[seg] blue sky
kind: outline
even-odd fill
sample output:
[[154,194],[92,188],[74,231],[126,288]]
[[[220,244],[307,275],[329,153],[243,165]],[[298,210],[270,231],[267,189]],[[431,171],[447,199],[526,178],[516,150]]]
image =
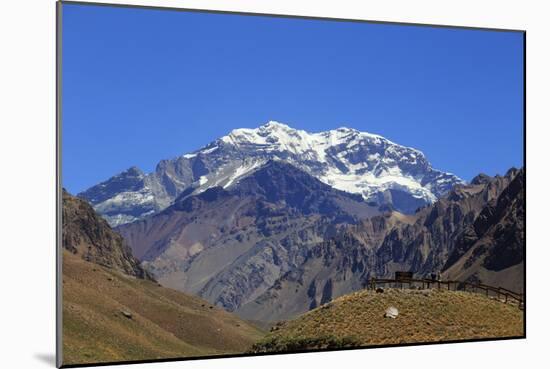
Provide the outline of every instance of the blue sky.
[[271,119],[313,132],[345,126],[382,135],[393,141],[423,151],[435,168],[454,173],[467,180],[481,172],[493,175],[523,164],[523,37],[522,33],[411,26],[169,11],[65,4],[63,8],[62,120],[63,184],[70,192],[77,193],[134,165],[147,172],[152,171],[159,160],[171,158],[195,150],[235,128],[256,127]]

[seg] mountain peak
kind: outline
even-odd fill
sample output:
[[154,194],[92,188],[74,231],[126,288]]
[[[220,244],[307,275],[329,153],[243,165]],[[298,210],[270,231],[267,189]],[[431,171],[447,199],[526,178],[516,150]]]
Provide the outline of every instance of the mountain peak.
[[484,173],[481,173],[476,176],[470,181],[470,184],[475,185],[485,184],[489,183],[492,179],[493,178]]
[[126,175],[131,176],[142,177],[145,175],[143,171],[139,168],[136,166],[131,166],[131,167],[120,173],[120,175]]
[[277,121],[271,120],[269,121],[260,127],[262,128],[271,129],[289,129],[293,130],[293,128],[292,128],[286,124]]
[[359,131],[353,128],[351,128],[344,126],[342,126],[333,131],[335,131],[344,133],[347,132],[359,132]]
[[283,134],[292,134],[299,131],[285,124],[277,121],[271,120],[266,123],[256,128],[240,128],[234,129],[226,136],[222,137],[222,140],[231,142],[233,140],[249,141],[253,141],[257,140],[257,137],[265,137],[271,135],[277,136]]

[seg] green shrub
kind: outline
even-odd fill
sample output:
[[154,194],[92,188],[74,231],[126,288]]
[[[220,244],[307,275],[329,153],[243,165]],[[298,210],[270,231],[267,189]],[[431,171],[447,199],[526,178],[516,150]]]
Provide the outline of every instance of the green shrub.
[[302,351],[306,350],[325,349],[334,349],[356,347],[361,346],[361,343],[354,337],[349,336],[341,338],[330,335],[331,336],[311,337],[283,338],[273,337],[268,338],[253,345],[250,351],[252,353],[285,352]]

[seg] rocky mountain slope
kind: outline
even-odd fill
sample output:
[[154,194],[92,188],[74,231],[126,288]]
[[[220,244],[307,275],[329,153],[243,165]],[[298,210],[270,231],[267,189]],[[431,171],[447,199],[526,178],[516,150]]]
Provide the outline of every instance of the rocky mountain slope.
[[456,243],[454,248],[444,267],[445,271],[444,277],[459,280],[482,281],[487,284],[504,287],[517,292],[523,292],[524,255],[525,227],[525,174],[523,168],[515,176],[511,183],[502,191],[498,197],[488,202],[473,224],[466,229]]
[[201,296],[231,311],[264,292],[276,280],[293,267],[306,251],[304,244],[320,242],[332,232],[336,224],[350,224],[379,213],[378,208],[365,203],[361,196],[337,190],[314,178],[305,172],[283,161],[270,161],[227,189],[219,187],[209,189],[195,196],[181,196],[173,205],[153,216],[117,228],[129,243],[136,254],[164,285]]
[[341,128],[325,132],[313,133],[294,129],[278,122],[270,122],[256,129],[237,129],[194,152],[169,160],[161,160],[153,173],[145,174],[135,167],[129,169],[77,195],[92,203],[94,208],[114,226],[134,221],[162,210],[183,194],[197,194],[209,188],[218,187],[228,188],[248,173],[274,159],[284,160],[336,189],[361,195],[367,201],[382,205],[389,205],[402,213],[413,213],[418,207],[432,203],[461,181],[458,177],[432,168],[424,155],[418,150],[399,145],[380,136],[347,128]]
[[71,195],[63,189],[62,200],[62,244],[63,248],[87,261],[92,262],[135,277],[149,279],[153,278],[141,266],[139,261],[134,256],[124,240],[118,233],[114,232],[105,220],[95,213],[92,207],[84,201]]
[[[507,198],[516,196],[520,193],[522,172],[512,169],[505,176],[492,178],[474,179],[471,185],[459,185],[434,204],[418,211],[415,215],[405,216],[394,212],[367,219],[354,226],[342,225],[334,235],[322,242],[305,245],[304,258],[291,270],[280,278],[263,294],[235,311],[242,316],[262,321],[272,321],[291,318],[339,296],[364,288],[370,277],[393,277],[394,271],[413,271],[418,276],[424,276],[450,267],[454,262],[450,256],[470,231],[476,221],[485,218],[484,209],[502,196]],[[506,254],[501,257],[507,260],[506,266],[514,265],[514,272],[510,274],[510,270],[495,270],[490,281],[484,279],[485,275],[480,269],[479,254],[475,254],[470,262],[467,276],[463,271],[462,264],[453,267],[447,277],[471,277],[487,283],[498,282],[496,286],[515,289],[523,283],[523,274],[519,272],[523,256],[514,254],[509,260]],[[523,249],[523,235],[520,230],[524,227],[524,220],[519,213],[517,218],[509,220],[509,232],[517,231],[515,239],[508,238],[505,242],[508,248],[516,250]],[[502,211],[517,214],[505,204],[501,203]],[[517,204],[521,199],[511,202]],[[496,223],[493,229],[500,227]]]

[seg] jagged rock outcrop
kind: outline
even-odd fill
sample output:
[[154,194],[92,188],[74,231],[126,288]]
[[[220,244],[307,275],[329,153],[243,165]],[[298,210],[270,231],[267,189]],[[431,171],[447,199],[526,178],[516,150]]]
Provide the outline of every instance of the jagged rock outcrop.
[[497,198],[489,201],[480,213],[471,227],[463,235],[456,244],[445,265],[445,276],[452,279],[467,280],[481,280],[486,283],[511,289],[517,292],[523,292],[524,253],[525,231],[525,171],[521,169],[508,173],[514,175],[514,179],[500,194]]
[[107,222],[96,213],[90,205],[83,200],[75,197],[63,190],[62,207],[62,247],[73,254],[81,256],[84,260],[101,265],[138,278],[154,280],[152,276],[141,267],[139,260],[133,257],[131,250],[120,235],[111,229]]

